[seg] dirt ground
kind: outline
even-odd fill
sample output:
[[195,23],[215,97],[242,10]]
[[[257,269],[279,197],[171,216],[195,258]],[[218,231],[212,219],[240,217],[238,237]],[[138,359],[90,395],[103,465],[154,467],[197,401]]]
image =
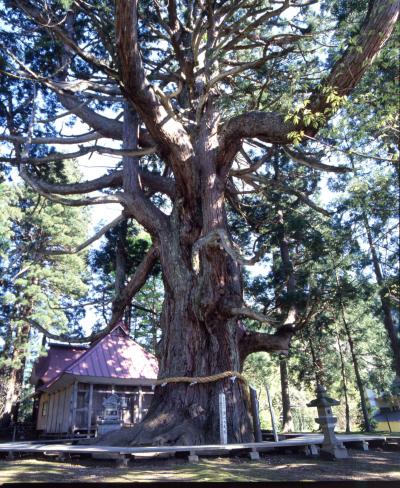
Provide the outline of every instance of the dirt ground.
[[0,483],[11,482],[100,482],[193,481],[313,481],[348,480],[386,481],[400,481],[400,451],[371,450],[367,452],[350,450],[350,459],[342,461],[327,461],[316,458],[308,458],[299,454],[281,454],[273,453],[263,454],[259,461],[251,461],[245,458],[200,458],[199,464],[190,464],[184,459],[160,459],[134,460],[130,461],[127,468],[116,468],[112,461],[99,461],[88,459],[71,459],[67,463],[44,459],[22,457],[13,461],[0,460]]

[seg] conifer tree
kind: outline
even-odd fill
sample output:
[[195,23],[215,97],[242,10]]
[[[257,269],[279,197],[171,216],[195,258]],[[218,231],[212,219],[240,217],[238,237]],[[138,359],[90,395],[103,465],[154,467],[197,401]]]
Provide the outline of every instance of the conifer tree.
[[32,325],[57,336],[68,333],[69,338],[79,331],[79,319],[85,314],[79,302],[85,295],[87,288],[86,283],[87,277],[85,256],[73,254],[64,256],[48,254],[50,250],[54,252],[61,247],[73,245],[80,242],[85,236],[86,218],[82,211],[51,203],[36,194],[22,183],[14,184],[5,181],[0,184],[0,205],[2,210],[0,228],[1,241],[0,260],[0,335],[3,339],[3,346],[0,351],[0,373],[1,382],[0,421],[3,426],[18,419],[18,407],[21,400],[24,381],[28,379],[25,369],[33,352],[40,352],[40,338]]

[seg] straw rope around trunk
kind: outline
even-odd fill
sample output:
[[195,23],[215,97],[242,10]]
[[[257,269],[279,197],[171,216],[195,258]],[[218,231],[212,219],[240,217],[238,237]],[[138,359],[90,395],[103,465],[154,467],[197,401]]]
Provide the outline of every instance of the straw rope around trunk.
[[177,377],[163,378],[155,381],[154,386],[160,385],[165,386],[170,383],[190,383],[190,385],[194,385],[199,383],[202,384],[217,381],[221,379],[230,378],[233,382],[237,379],[241,380],[246,384],[248,383],[247,379],[239,372],[231,371],[224,371],[226,372],[215,374],[210,376],[194,377]]
[[208,376],[196,377],[173,377],[158,379],[153,383],[152,388],[154,391],[155,386],[159,386],[164,387],[168,384],[173,383],[189,383],[191,387],[196,384],[203,384],[217,381],[222,379],[229,378],[234,382],[237,379],[243,382],[246,387],[243,390],[247,403],[250,404],[250,386],[245,376],[240,373],[236,371],[226,371],[224,372]]

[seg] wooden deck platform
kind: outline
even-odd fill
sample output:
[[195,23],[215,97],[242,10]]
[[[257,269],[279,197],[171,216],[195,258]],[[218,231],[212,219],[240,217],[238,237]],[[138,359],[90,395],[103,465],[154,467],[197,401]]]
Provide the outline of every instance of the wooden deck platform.
[[[0,444],[0,452],[7,452],[10,456],[19,453],[35,453],[49,455],[67,456],[73,454],[80,454],[91,455],[95,457],[107,456],[111,458],[128,458],[136,455],[168,453],[172,455],[176,453],[186,453],[191,461],[196,461],[197,456],[217,455],[244,452],[249,452],[251,459],[258,459],[258,452],[267,452],[275,449],[316,446],[321,445],[323,441],[323,434],[307,434],[294,438],[290,438],[277,442],[267,441],[255,443],[231,444],[221,445],[217,444],[207,445],[172,446],[126,447],[94,445],[75,445],[63,443],[55,444],[56,443],[13,442]],[[369,435],[337,435],[338,440],[347,445],[355,444],[359,446],[370,441],[383,443],[387,440],[385,436]]]

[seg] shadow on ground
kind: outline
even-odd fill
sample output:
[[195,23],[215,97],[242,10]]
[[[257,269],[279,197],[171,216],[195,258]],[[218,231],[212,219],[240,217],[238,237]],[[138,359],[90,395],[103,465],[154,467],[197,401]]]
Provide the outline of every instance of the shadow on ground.
[[375,450],[365,452],[350,450],[351,458],[343,461],[327,461],[309,458],[295,454],[269,454],[256,461],[250,461],[244,458],[202,458],[199,464],[188,464],[184,459],[164,459],[134,460],[130,462],[127,468],[116,468],[112,461],[100,461],[88,459],[74,459],[63,462],[34,458],[20,458],[13,461],[0,460],[0,483],[9,482],[103,482],[178,481],[249,481],[340,480],[400,480],[400,452],[391,452]]

